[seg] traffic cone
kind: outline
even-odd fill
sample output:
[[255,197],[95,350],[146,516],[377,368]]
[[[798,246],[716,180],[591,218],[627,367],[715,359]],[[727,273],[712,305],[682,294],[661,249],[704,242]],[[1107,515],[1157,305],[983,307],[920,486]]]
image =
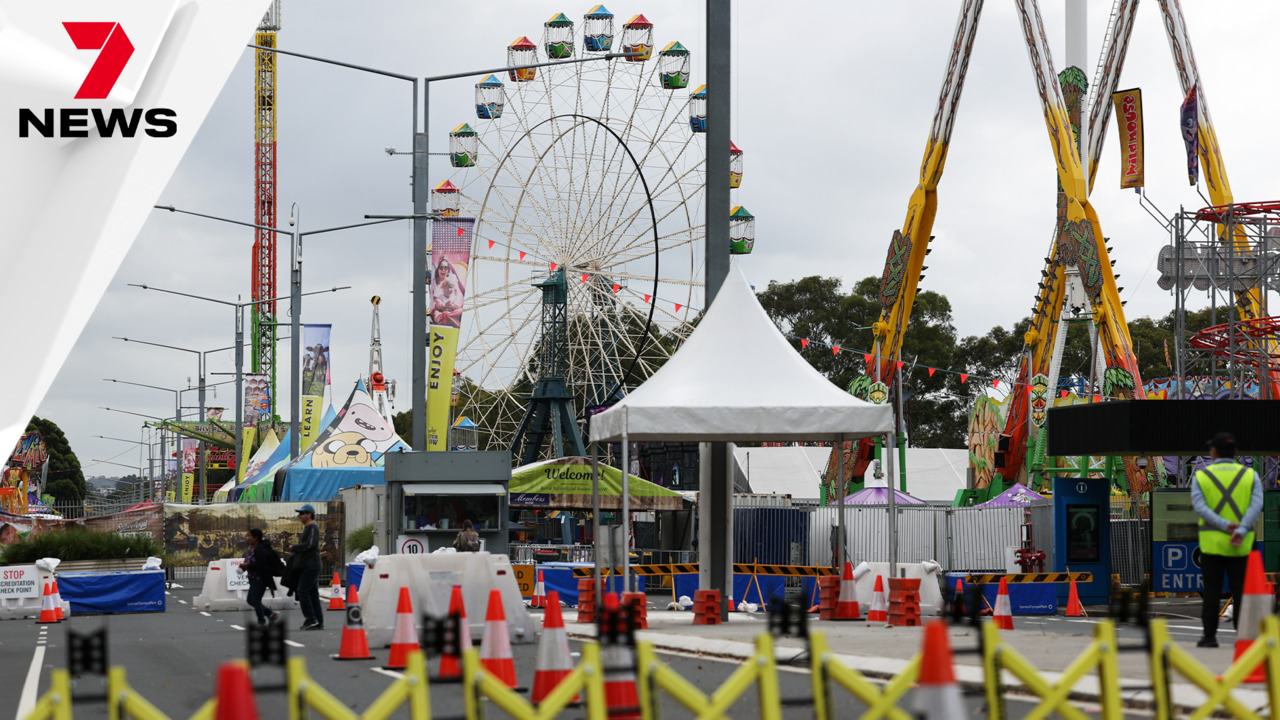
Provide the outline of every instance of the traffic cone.
[[545,586],[544,582],[543,571],[539,570],[537,573],[537,578],[530,603],[530,607],[537,608],[546,608],[548,601],[546,594]]
[[356,588],[351,585],[348,600],[345,608],[346,614],[346,621],[341,638],[339,654],[332,657],[339,660],[365,660],[374,658],[369,651],[366,633],[363,624],[362,613]]
[[404,669],[407,664],[407,658],[410,653],[419,650],[419,646],[410,593],[407,587],[401,586],[400,591],[393,634],[388,662],[386,669]]
[[[459,619],[459,652],[471,647],[471,637],[465,609],[461,586],[454,585],[452,591],[448,617],[452,618],[456,615]],[[460,655],[449,653],[447,649],[441,656],[439,671],[439,678],[456,678],[461,677]]]
[[1071,579],[1069,585],[1069,596],[1065,616],[1070,617],[1074,617],[1087,616],[1082,607],[1078,594],[1077,586],[1075,580]]
[[861,618],[856,591],[856,582],[853,575],[853,570],[851,562],[846,561],[843,572],[840,587],[834,620],[860,620]]
[[924,627],[923,647],[915,694],[916,716],[925,720],[957,720],[966,716],[959,687],[956,681],[946,622],[940,619],[928,622]]
[[53,604],[53,597],[51,593],[51,585],[48,583],[44,583],[41,605],[41,611],[37,622],[43,624],[59,622]]
[[547,608],[544,617],[542,633],[540,637],[531,700],[535,703],[540,703],[562,679],[568,676],[574,667],[568,643],[567,633],[562,615],[557,591],[550,591],[545,598]]
[[214,720],[258,720],[259,716],[251,679],[244,662],[228,661],[220,665],[217,679],[214,714]]
[[1014,628],[1010,599],[1008,591],[1007,580],[1005,577],[1001,577],[995,604],[994,607],[994,620],[997,627],[1003,630],[1013,630]]
[[481,665],[498,679],[506,683],[508,687],[514,688],[517,684],[515,668],[500,590],[493,588],[490,593],[485,625],[480,651]]
[[[601,662],[605,670],[605,702],[610,720],[624,720],[641,718],[636,677],[634,669],[635,665],[634,649],[623,640],[617,643],[605,642],[601,644]],[[626,618],[619,613],[620,605],[617,593],[606,593],[604,599],[604,609],[609,616]]]
[[327,610],[331,611],[340,610],[344,610],[345,606],[339,573],[335,570],[331,584],[331,595]]
[[867,618],[867,622],[888,622],[887,605],[884,587],[883,577],[877,574],[870,608]]
[[52,582],[52,600],[56,614],[57,621],[62,621],[65,617],[64,611],[62,607],[62,599],[60,595],[56,578]]
[[[1234,603],[1238,614],[1237,635],[1233,664],[1247,651],[1257,638],[1262,620],[1269,615],[1273,597],[1268,592],[1263,562],[1260,552],[1255,550],[1250,553],[1246,570],[1242,597]],[[1244,682],[1255,683],[1266,682],[1265,668],[1266,662],[1255,667]]]

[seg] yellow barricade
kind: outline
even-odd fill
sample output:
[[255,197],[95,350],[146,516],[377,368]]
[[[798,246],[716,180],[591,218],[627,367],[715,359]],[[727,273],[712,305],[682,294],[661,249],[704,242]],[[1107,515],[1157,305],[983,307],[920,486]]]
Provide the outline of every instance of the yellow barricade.
[[912,720],[912,715],[898,707],[899,700],[914,684],[919,674],[920,654],[915,655],[904,670],[887,683],[883,692],[857,670],[847,667],[836,661],[822,633],[810,633],[811,675],[815,717],[820,720],[847,716],[835,711],[830,695],[829,680],[836,682],[868,706],[867,711],[861,716],[861,720],[873,720],[877,718],[887,718],[891,720]]
[[1268,697],[1269,717],[1275,717],[1276,709],[1280,707],[1280,626],[1275,615],[1268,615],[1263,621],[1259,636],[1246,652],[1242,654],[1222,676],[1217,676],[1202,665],[1189,653],[1177,645],[1170,637],[1164,620],[1153,620],[1151,627],[1151,674],[1156,699],[1155,720],[1170,720],[1176,713],[1169,687],[1170,676],[1174,671],[1181,674],[1208,695],[1207,700],[1189,716],[1193,720],[1200,720],[1214,714],[1218,707],[1222,707],[1234,717],[1243,720],[1257,720],[1261,717],[1232,696],[1232,690],[1240,686],[1259,665],[1264,666],[1266,679],[1265,687]]
[[1100,716],[1101,720],[1120,720],[1124,717],[1120,702],[1117,638],[1114,623],[1105,620],[1095,625],[1094,640],[1063,672],[1057,684],[1052,686],[1042,677],[1039,670],[1003,640],[994,622],[986,621],[982,627],[983,670],[989,717],[995,720],[1007,718],[1001,685],[1002,670],[1008,670],[1033,694],[1041,699],[1040,704],[1025,716],[1034,720],[1048,716],[1055,712],[1067,720],[1090,720],[1090,716],[1068,702],[1072,689],[1083,677],[1096,670],[1099,684]]
[[664,691],[686,708],[699,720],[724,717],[729,708],[754,684],[758,686],[760,717],[764,720],[781,720],[781,704],[772,636],[765,634],[756,637],[756,652],[753,658],[747,660],[719,687],[711,695],[707,695],[659,659],[651,643],[637,643],[638,672],[637,677],[639,699],[643,720],[653,720],[658,717],[658,690]]
[[481,720],[484,716],[481,698],[485,696],[504,712],[517,720],[551,720],[559,716],[578,694],[583,697],[587,720],[607,720],[604,687],[604,676],[599,643],[583,643],[579,664],[536,706],[509,687],[482,667],[478,649],[471,647],[463,651],[463,681],[465,717],[469,720]]
[[56,669],[51,672],[51,685],[49,690],[37,700],[36,706],[23,720],[73,720],[70,675],[66,669]]

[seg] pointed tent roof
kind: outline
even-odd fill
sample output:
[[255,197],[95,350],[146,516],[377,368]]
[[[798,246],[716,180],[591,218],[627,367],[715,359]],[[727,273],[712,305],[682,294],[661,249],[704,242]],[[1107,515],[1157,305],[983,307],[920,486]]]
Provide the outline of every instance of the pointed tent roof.
[[686,55],[690,52],[678,41],[673,41],[664,47],[660,54],[673,55]]
[[493,74],[489,74],[482,79],[476,86],[491,87],[501,87],[504,85],[497,76]]
[[[256,475],[258,469],[269,459],[280,443],[274,432],[267,429],[263,441],[257,450],[245,463],[244,478],[247,482]],[[214,493],[214,502],[220,502],[227,501],[231,490],[239,483],[238,473]]]
[[652,27],[652,23],[642,14],[637,14],[631,18],[628,22],[624,24],[624,28],[633,27],[639,28],[648,27]]
[[450,134],[452,136],[472,136],[477,134],[469,124],[464,122],[452,130]]
[[701,84],[691,95],[692,98],[705,98],[707,95],[706,84]]
[[732,209],[731,216],[732,219],[754,219],[755,216],[750,213],[744,206],[737,206]]
[[1007,507],[1028,506],[1038,500],[1047,500],[1043,496],[1020,483],[1014,484],[987,502],[977,505],[981,507]]
[[[276,472],[289,463],[292,445],[291,433],[286,432],[275,449],[264,463],[260,466],[239,485],[230,490],[228,497],[231,502],[265,502],[271,499]],[[326,409],[319,424],[323,427],[328,427],[337,415],[331,403]]]
[[767,316],[735,259],[719,292],[696,329],[676,353],[652,377],[611,408],[593,417],[591,424],[591,441],[618,441],[626,432],[633,441],[672,440],[685,442],[854,439],[883,434],[892,429],[892,407],[876,405],[858,399],[834,385],[803,359]]
[[597,4],[588,11],[584,17],[591,18],[597,18],[601,19],[615,17],[603,4]]
[[572,25],[572,21],[563,13],[558,13],[553,16],[544,24],[545,26],[562,27],[566,25]]
[[[845,497],[843,505],[888,505],[888,488],[884,486],[877,487],[867,487]],[[922,505],[927,503],[923,500],[895,489],[893,491],[895,504],[902,505]]]
[[531,41],[527,36],[522,36],[513,41],[509,46],[509,48],[518,49],[536,49],[536,44]]
[[446,193],[456,193],[460,191],[451,181],[445,180],[437,185],[433,190],[433,192]]
[[735,143],[731,140],[730,153],[731,155],[736,154],[742,154],[742,151],[737,147]]

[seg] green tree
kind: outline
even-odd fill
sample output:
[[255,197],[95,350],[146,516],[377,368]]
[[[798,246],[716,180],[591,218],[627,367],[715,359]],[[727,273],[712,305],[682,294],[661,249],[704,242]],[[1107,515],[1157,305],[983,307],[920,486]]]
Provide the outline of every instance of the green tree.
[[58,503],[80,503],[86,495],[86,483],[79,460],[72,450],[64,433],[56,423],[48,419],[33,417],[27,427],[27,431],[39,431],[43,438],[49,454],[49,467],[47,484],[44,492],[54,497]]

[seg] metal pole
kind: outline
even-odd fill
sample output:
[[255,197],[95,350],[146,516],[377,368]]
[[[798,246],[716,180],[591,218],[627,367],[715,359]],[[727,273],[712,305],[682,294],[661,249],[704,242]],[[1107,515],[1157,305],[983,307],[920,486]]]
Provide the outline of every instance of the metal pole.
[[234,480],[238,483],[242,459],[243,414],[243,389],[242,385],[243,363],[243,306],[239,305],[234,307],[236,312],[235,325],[236,329],[235,338],[235,354],[236,374],[235,391],[236,415],[235,429]]
[[411,446],[418,451],[427,451],[426,419],[428,344],[427,308],[427,221],[426,217],[429,181],[429,83],[424,78],[422,99],[423,131],[414,133],[412,164],[412,195],[414,212],[412,254],[410,264],[412,268],[412,419]]
[[622,584],[624,592],[631,592],[629,553],[631,545],[630,507],[629,494],[629,463],[628,408],[624,406],[623,426],[621,456],[622,473],[621,488],[621,515],[623,526],[623,560],[622,564],[623,572]]
[[599,550],[600,546],[600,502],[599,481],[598,446],[596,442],[591,442],[592,481],[592,537],[595,590],[595,600],[598,613],[602,597],[600,587],[601,576],[600,555]]
[[845,441],[842,437],[835,442],[834,450],[837,454],[837,506],[838,510],[837,563],[836,571],[841,572],[847,560],[846,512],[845,498],[846,494],[846,484],[844,478],[844,450],[843,445]]
[[290,375],[291,415],[290,436],[291,440],[290,459],[295,461],[300,453],[300,439],[301,347],[301,277],[302,251],[300,225],[300,208],[295,202],[291,209],[290,223],[293,227],[291,247],[292,252],[290,305],[291,323],[291,368]]
[[[1087,0],[1066,0],[1066,39],[1065,68],[1074,67],[1085,72],[1087,66]],[[1089,178],[1089,155],[1087,151],[1089,146],[1088,131],[1088,122],[1081,122],[1077,140],[1081,166],[1085,177]],[[1100,92],[1096,87],[1093,92]]]
[[[197,352],[199,381],[198,387],[200,420],[203,424],[207,420],[206,407],[205,355]],[[207,451],[206,444],[202,439],[199,443],[199,477],[200,495],[199,504],[206,504],[206,477]]]
[[[730,162],[731,76],[731,0],[706,0],[706,44],[707,48],[708,126],[706,149],[706,166],[704,269],[706,306],[710,307],[729,272],[729,236],[730,190],[726,173]],[[726,601],[732,589],[732,513],[733,483],[726,442],[710,443],[711,469],[711,485],[709,502],[700,505],[700,521],[712,528],[709,546],[702,548],[700,554],[709,568],[708,588],[721,591],[722,602]],[[727,619],[726,605],[722,604],[722,619]]]
[[884,455],[886,466],[886,487],[888,498],[888,528],[890,577],[897,577],[897,565],[898,547],[896,515],[896,495],[892,480],[894,475],[894,469],[893,465],[896,445],[896,419],[895,422],[895,430],[888,434],[888,450]]

